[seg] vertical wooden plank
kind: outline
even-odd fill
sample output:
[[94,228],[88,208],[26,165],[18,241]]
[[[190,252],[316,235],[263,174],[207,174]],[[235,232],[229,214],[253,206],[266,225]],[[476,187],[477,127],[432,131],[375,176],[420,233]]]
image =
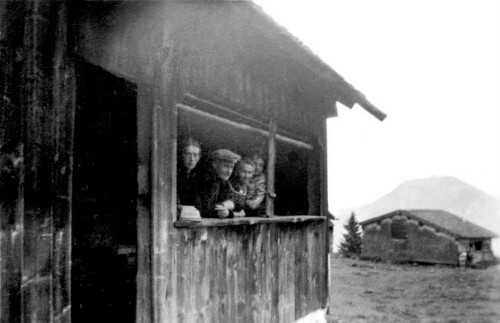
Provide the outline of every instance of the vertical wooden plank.
[[183,230],[178,233],[177,237],[178,241],[178,247],[176,252],[178,255],[178,260],[176,264],[177,267],[176,271],[177,289],[177,311],[179,316],[176,319],[178,323],[184,322],[185,311],[187,306],[186,301],[186,297],[189,292],[186,287],[187,283],[186,271],[189,264],[186,260],[187,252],[186,239],[187,241],[187,234],[186,230]]
[[278,310],[279,306],[279,276],[280,276],[278,263],[279,259],[279,251],[278,246],[280,237],[279,236],[279,229],[276,224],[270,224],[270,229],[271,245],[267,250],[271,251],[270,252],[270,261],[267,269],[270,274],[271,292],[271,318],[270,322],[279,322],[279,314]]
[[301,312],[300,309],[301,301],[300,297],[300,293],[303,289],[301,282],[303,281],[303,277],[301,275],[302,271],[301,270],[302,261],[301,256],[301,247],[303,244],[301,241],[301,234],[297,232],[295,237],[297,244],[294,250],[294,266],[296,267],[294,280],[295,288],[295,317],[300,317]]
[[188,251],[188,255],[186,261],[189,265],[185,269],[188,273],[188,277],[187,284],[186,288],[189,292],[187,300],[188,308],[186,320],[188,322],[194,322],[194,319],[196,310],[195,295],[198,291],[198,288],[195,284],[195,273],[196,269],[199,265],[199,263],[195,262],[196,256],[196,246],[197,234],[196,230],[186,230],[189,232],[187,244],[189,248]]
[[308,247],[306,263],[307,267],[307,280],[308,286],[306,291],[307,311],[312,311],[317,309],[316,304],[317,304],[316,299],[320,296],[316,292],[316,275],[318,271],[317,264],[317,260],[319,255],[317,252],[317,247],[319,247],[316,242],[316,235],[320,233],[315,230],[321,230],[321,228],[316,229],[313,225],[308,225],[303,229],[307,234],[306,239],[306,243]]
[[309,266],[308,266],[310,258],[309,255],[309,249],[310,249],[308,237],[310,233],[304,226],[301,230],[301,240],[302,244],[301,257],[301,264],[302,274],[301,272],[303,278],[302,283],[302,288],[300,297],[301,311],[302,316],[309,312],[309,300],[308,298],[309,294],[310,278]]
[[151,207],[152,203],[151,188],[151,165],[152,113],[153,109],[152,98],[152,89],[144,84],[138,84],[137,103],[137,131],[138,153],[138,170],[137,174],[138,178],[137,237],[137,290],[136,313],[136,321],[139,323],[149,323],[153,321],[153,296],[152,291],[153,287],[152,256],[152,232],[151,228],[152,224]]
[[304,228],[305,234],[306,232],[305,242],[307,246],[305,264],[307,268],[307,289],[305,290],[306,298],[305,296],[307,312],[311,312],[314,308],[314,298],[319,296],[314,294],[314,273],[317,268],[314,268],[315,260],[315,251],[314,236],[315,232],[313,227],[307,224]]
[[228,245],[225,235],[227,231],[223,229],[218,230],[218,239],[215,241],[219,241],[220,246],[219,263],[217,280],[218,302],[219,309],[218,312],[218,322],[224,322],[224,320],[228,314],[228,286],[227,282],[228,266]]
[[254,289],[253,293],[248,295],[251,299],[246,303],[251,304],[251,322],[265,322],[265,316],[264,305],[266,300],[261,296],[266,286],[264,278],[265,254],[264,247],[266,243],[268,230],[266,225],[261,225],[253,230],[255,233],[255,242],[252,246],[252,261],[255,265],[255,269],[249,278],[254,282]]
[[0,215],[0,257],[0,322],[13,322],[22,320],[21,301],[21,289],[23,232],[22,201],[22,190],[21,192],[23,166],[21,161],[15,151],[10,152],[3,150],[0,154]]
[[230,322],[236,322],[236,309],[237,287],[237,280],[238,282],[237,272],[238,268],[237,267],[239,255],[236,254],[235,251],[239,246],[239,242],[236,237],[236,233],[235,228],[229,227],[226,231],[225,239],[227,242],[227,254],[225,268],[226,266],[226,276],[222,279],[225,279],[227,284],[227,291],[226,295],[227,301],[227,313],[226,320]]
[[295,317],[295,298],[293,294],[294,288],[293,289],[294,281],[293,270],[294,264],[292,263],[293,255],[292,242],[294,234],[294,225],[284,224],[280,225],[279,224],[280,238],[277,246],[279,251],[279,261],[278,265],[280,274],[279,279],[279,318],[280,322],[293,322]]
[[255,282],[250,279],[252,277],[255,270],[255,263],[252,262],[252,255],[251,251],[253,248],[254,242],[253,238],[254,238],[255,227],[250,228],[246,227],[240,227],[238,239],[242,242],[240,242],[241,251],[235,251],[240,255],[238,267],[239,268],[238,279],[238,294],[236,300],[236,305],[237,321],[249,322],[253,322],[251,318],[252,309],[250,300],[252,295],[255,293]]
[[287,229],[288,225],[277,225],[277,230],[278,240],[276,246],[278,250],[278,260],[277,264],[279,276],[278,277],[278,304],[279,322],[286,322],[287,320],[286,312],[287,304],[287,294],[286,294],[288,282],[286,281],[287,277],[286,265],[288,249],[286,251]]
[[23,116],[20,99],[20,89],[22,70],[22,62],[18,56],[20,52],[15,50],[22,48],[23,34],[24,3],[2,2],[0,6],[0,67],[0,120],[0,257],[0,322],[22,322],[21,287],[24,230],[23,225],[22,182],[23,178],[22,120]]
[[196,273],[200,264],[196,262],[197,254],[196,243],[197,245],[197,234],[196,230],[189,230],[191,234],[190,233],[189,250],[189,254],[188,258],[191,265],[187,269],[189,273],[188,277],[189,277],[188,285],[189,293],[188,304],[190,305],[188,310],[189,316],[187,317],[187,321],[194,322],[195,320],[197,308],[195,301],[196,299],[196,295],[199,291],[196,285]]
[[[238,314],[237,321],[254,322],[251,318],[252,312],[252,307],[251,296],[253,295],[255,283],[252,279],[255,269],[255,263],[252,262],[253,252],[255,227],[247,229],[247,238],[241,239],[241,254],[242,256],[240,260],[239,268],[244,269],[241,273],[238,285],[237,312]],[[244,236],[243,231],[240,235]]]
[[310,242],[309,259],[310,257],[309,268],[310,283],[309,290],[309,309],[314,310],[320,308],[320,300],[322,296],[322,290],[319,289],[319,284],[318,275],[323,271],[319,268],[321,255],[322,255],[323,251],[319,240],[322,235],[320,236],[322,230],[322,226],[317,226],[314,224],[310,224],[306,226],[309,233],[310,231]]
[[218,312],[219,300],[218,295],[219,297],[218,289],[217,291],[218,286],[217,282],[219,278],[220,258],[220,250],[219,246],[220,242],[220,238],[215,232],[211,232],[207,245],[208,250],[210,255],[209,260],[210,265],[209,265],[211,276],[209,280],[209,299],[210,301],[208,309],[209,309],[209,322],[218,322],[219,320]]
[[177,292],[175,268],[176,257],[175,246],[175,230],[173,226],[176,216],[176,188],[177,112],[175,107],[178,76],[178,69],[173,41],[165,34],[161,34],[159,41],[161,46],[155,71],[154,82],[155,87],[154,94],[152,150],[152,205],[153,227],[152,231],[153,241],[153,311],[154,315],[153,322],[175,322],[177,315],[176,292]]
[[259,274],[259,255],[261,255],[261,226],[253,226],[249,233],[248,239],[243,239],[243,245],[245,252],[245,259],[246,263],[244,265],[246,269],[245,285],[243,287],[243,291],[247,292],[242,300],[245,304],[244,309],[246,313],[244,319],[245,322],[260,322],[256,316],[258,309],[256,302],[257,301],[258,283],[260,281]]
[[72,165],[75,111],[75,68],[69,59],[67,51],[68,37],[67,2],[61,2],[58,11],[56,38],[56,46],[54,58],[53,99],[54,100],[53,127],[54,149],[55,153],[53,161],[54,165],[53,180],[54,191],[53,200],[54,233],[53,238],[53,287],[52,285],[54,322],[70,322],[71,318],[71,227]]
[[0,264],[0,322],[22,321],[21,300],[21,289],[23,232],[22,199],[23,163],[16,151],[1,150],[0,155],[0,215]]
[[[183,289],[183,299],[184,303],[182,317],[184,319],[178,323],[185,322],[191,322],[191,314],[193,310],[193,305],[191,302],[191,297],[194,291],[192,289],[192,278],[193,280],[192,270],[195,265],[193,261],[193,242],[192,235],[193,231],[187,229],[184,235],[183,233],[184,238],[182,242],[185,245],[183,246],[184,252],[184,260],[183,258],[184,265],[182,269],[183,270],[182,274],[184,278],[184,286],[178,289],[179,290]],[[181,316],[180,312],[178,314],[180,318]],[[180,258],[178,261],[181,262]]]
[[209,266],[210,260],[208,256],[207,243],[207,228],[201,228],[196,230],[197,236],[196,252],[197,254],[194,260],[195,277],[193,283],[195,296],[195,306],[193,306],[197,311],[196,315],[193,319],[193,321],[200,322],[205,322],[209,320],[208,311],[210,299],[209,290],[209,281],[212,277]]
[[287,292],[288,306],[287,311],[289,320],[294,322],[297,318],[295,316],[295,284],[290,282],[294,282],[295,276],[295,270],[296,268],[294,264],[295,258],[295,254],[294,250],[298,244],[296,242],[297,228],[295,225],[293,229],[288,236],[287,250],[288,254],[287,261],[287,285],[288,289]]
[[270,120],[269,131],[268,147],[267,174],[267,192],[270,192],[272,194],[267,194],[266,199],[266,214],[270,216],[274,215],[274,202],[275,180],[275,175],[276,153],[276,142],[275,138],[277,126],[275,117]]
[[[319,290],[322,291],[319,305],[322,307],[325,305],[320,301],[326,298],[329,307],[328,299],[329,300],[328,296],[329,288],[329,281],[327,277],[328,273],[324,273],[324,270],[328,269],[328,272],[330,267],[329,264],[330,250],[330,246],[327,240],[330,236],[329,231],[320,230],[320,236],[319,240],[320,246],[318,246],[318,258],[320,261],[318,268],[318,273],[319,271],[318,278],[319,281],[318,286]],[[326,248],[328,251],[328,256],[326,257],[323,256],[323,248]],[[326,288],[322,288],[325,286],[326,284]],[[325,220],[328,222],[330,220]]]
[[263,244],[263,255],[261,300],[262,304],[261,308],[263,315],[263,322],[276,322],[277,317],[274,311],[275,306],[274,301],[275,289],[277,285],[274,279],[273,265],[276,259],[276,241],[274,235],[274,224],[265,225]]
[[321,215],[325,218],[323,231],[324,231],[323,239],[324,249],[322,257],[326,260],[323,265],[324,271],[324,278],[325,282],[324,286],[322,306],[327,308],[329,304],[329,283],[330,279],[329,256],[329,222],[328,213],[329,215],[328,196],[328,191],[327,152],[327,137],[326,118],[321,118],[319,123],[318,144],[320,151],[320,163],[321,185],[320,189],[321,191]]
[[301,226],[300,230],[297,230],[296,236],[297,242],[297,246],[295,250],[295,263],[296,267],[295,280],[296,287],[295,296],[295,317],[301,317],[307,314],[308,304],[308,290],[309,286],[308,275],[308,238],[307,240],[308,235],[307,228]]
[[44,45],[54,38],[54,30],[57,18],[52,15],[60,4],[41,1],[32,1],[27,4],[28,9],[25,22],[24,61],[23,108],[26,112],[24,128],[24,157],[26,173],[24,179],[24,201],[25,205],[24,224],[25,229],[22,292],[24,319],[28,321],[52,321],[54,317],[52,305],[54,301],[52,291],[53,278],[52,274],[53,266],[53,252],[54,224],[52,215],[54,187],[52,183],[54,167],[52,158],[55,154],[53,143],[53,107],[52,86],[53,50]]

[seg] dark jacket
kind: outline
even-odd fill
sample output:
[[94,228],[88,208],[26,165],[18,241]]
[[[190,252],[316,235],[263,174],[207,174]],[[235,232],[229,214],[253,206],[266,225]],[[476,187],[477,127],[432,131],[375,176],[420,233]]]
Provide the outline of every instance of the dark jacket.
[[198,169],[195,167],[192,171],[188,173],[185,167],[179,167],[177,175],[177,203],[181,205],[191,205],[196,206],[197,201],[196,190],[197,181],[198,173]]
[[[223,202],[232,198],[232,190],[229,181],[225,181],[219,178],[213,169],[209,169],[204,174],[200,174],[197,178],[196,195],[196,202],[195,206],[200,210],[201,217],[208,218],[217,218],[217,211],[214,211],[215,205]],[[231,212],[229,217],[233,217]]]

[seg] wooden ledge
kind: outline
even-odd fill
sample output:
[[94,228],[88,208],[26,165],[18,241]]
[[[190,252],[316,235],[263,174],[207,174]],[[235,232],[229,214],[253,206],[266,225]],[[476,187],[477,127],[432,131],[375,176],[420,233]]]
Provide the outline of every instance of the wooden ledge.
[[187,221],[181,220],[174,222],[174,227],[179,228],[187,228],[210,227],[238,226],[245,225],[269,224],[282,223],[298,223],[316,221],[323,221],[325,218],[321,216],[303,215],[298,216],[285,216],[263,217],[249,217],[225,219],[209,218],[204,218],[199,221]]

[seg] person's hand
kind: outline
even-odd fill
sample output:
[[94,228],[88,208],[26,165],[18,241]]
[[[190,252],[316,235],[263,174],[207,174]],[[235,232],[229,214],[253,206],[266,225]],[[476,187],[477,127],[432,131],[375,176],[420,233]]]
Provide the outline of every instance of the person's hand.
[[242,211],[237,211],[233,212],[235,218],[238,217],[245,217],[245,213],[244,210],[240,210]]
[[217,216],[220,218],[225,218],[229,216],[229,211],[224,205],[220,204],[216,204],[214,210],[217,211]]
[[230,213],[229,214],[229,210],[221,210],[217,212],[218,217],[221,218],[226,218],[228,217]]
[[227,200],[222,203],[222,206],[228,210],[233,210],[235,206],[234,207],[234,202],[230,200]]
[[277,197],[275,196],[277,196],[275,192],[267,191],[267,193],[270,197],[275,198]]

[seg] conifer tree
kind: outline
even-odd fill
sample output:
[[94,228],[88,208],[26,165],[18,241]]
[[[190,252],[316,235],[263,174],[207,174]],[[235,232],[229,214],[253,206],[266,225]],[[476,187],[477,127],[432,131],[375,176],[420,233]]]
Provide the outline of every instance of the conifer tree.
[[344,227],[347,232],[343,236],[343,240],[340,245],[340,252],[343,256],[347,257],[358,256],[361,254],[362,240],[360,225],[357,220],[354,212],[352,212],[350,217]]

